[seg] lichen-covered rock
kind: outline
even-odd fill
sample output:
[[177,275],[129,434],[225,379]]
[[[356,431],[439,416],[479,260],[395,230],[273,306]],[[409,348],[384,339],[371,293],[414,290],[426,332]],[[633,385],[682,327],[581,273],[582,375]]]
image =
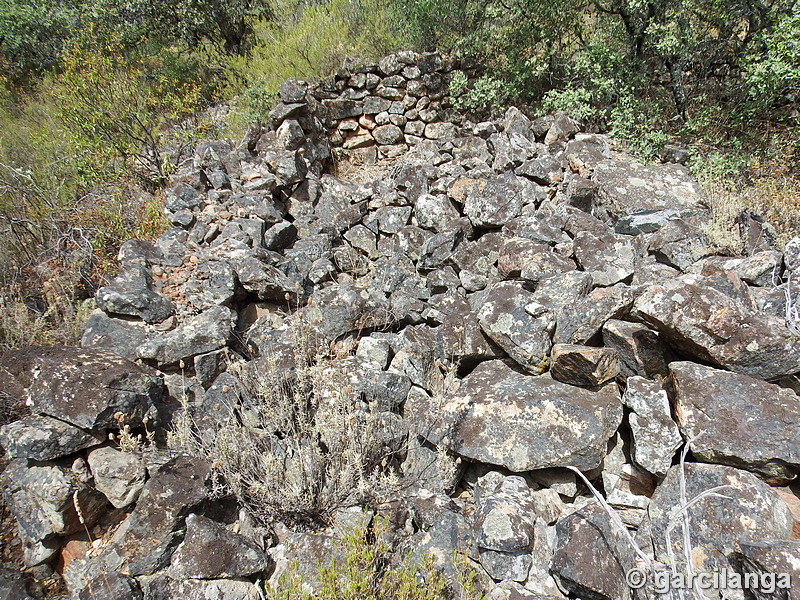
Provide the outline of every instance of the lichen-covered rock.
[[580,597],[601,600],[629,600],[632,596],[625,578],[626,571],[633,566],[633,561],[636,557],[606,513],[599,504],[593,503],[560,520],[557,525],[558,544],[550,567],[565,591]]
[[500,227],[510,220],[519,215],[525,200],[525,189],[521,183],[516,177],[506,175],[492,178],[487,180],[462,178],[456,181],[450,186],[449,194],[456,200],[464,203],[464,213],[475,227]]
[[770,380],[800,372],[800,339],[790,333],[781,319],[755,312],[738,298],[712,286],[709,278],[693,275],[685,275],[660,285],[652,286],[636,300],[632,314],[662,335],[677,350],[706,362],[753,377]]
[[[737,570],[736,554],[740,552],[743,544],[765,539],[790,540],[792,521],[790,511],[773,489],[750,473],[726,466],[687,462],[682,468],[679,464],[672,467],[651,498],[646,526],[639,530],[640,543],[653,544],[656,560],[670,565],[670,555],[675,557],[674,568],[679,572],[686,572],[684,538],[679,522],[670,537],[672,553],[668,553],[666,531],[670,524],[682,518],[675,509],[681,502],[681,469],[683,469],[687,502],[694,500],[687,510],[690,525],[688,538],[691,544],[693,571],[713,573],[726,569],[730,571]],[[730,597],[741,597],[741,589],[708,589],[711,598]],[[716,488],[716,493],[699,496]]]
[[[753,574],[757,576],[760,583],[764,583],[751,591],[758,600],[766,600],[774,598],[780,598],[786,600],[796,597],[800,590],[800,540],[765,540],[740,543],[740,550],[743,560],[743,573]],[[771,591],[771,582],[775,583],[776,590]]]
[[634,462],[657,477],[663,477],[671,466],[675,452],[683,441],[676,423],[672,420],[669,400],[660,383],[649,381],[641,377],[636,376],[627,378],[627,384],[622,402],[632,411],[628,418],[633,438],[631,456]]
[[618,284],[607,288],[596,288],[587,295],[580,297],[570,304],[561,308],[557,315],[557,324],[553,338],[555,343],[574,344],[585,344],[601,331],[604,324],[611,319],[618,319],[626,316],[633,303],[634,293],[631,288],[623,284]]
[[752,471],[767,479],[786,480],[794,478],[800,470],[800,399],[793,391],[744,375],[723,371],[689,362],[675,362],[670,364],[670,379],[678,424],[686,439],[693,439],[692,451],[697,460],[734,466]]
[[214,579],[210,580],[192,579],[176,580],[162,574],[152,578],[146,578],[144,585],[144,600],[169,600],[175,598],[181,598],[185,600],[207,600],[211,598],[218,600],[258,600],[263,597],[257,586],[249,581],[230,579]]
[[0,382],[5,390],[26,402],[32,412],[60,419],[80,428],[88,430],[107,429],[120,426],[115,414],[121,413],[126,423],[134,426],[152,411],[153,404],[159,401],[162,395],[163,379],[152,370],[132,363],[107,350],[83,348],[55,347],[32,347],[0,354]]
[[591,274],[594,284],[600,286],[610,286],[632,277],[636,258],[636,252],[630,239],[626,236],[596,236],[589,232],[580,232],[575,238],[575,257],[580,267],[585,271]]
[[635,375],[647,378],[654,378],[660,375],[665,376],[668,371],[668,365],[670,353],[668,348],[659,337],[657,333],[640,324],[612,319],[606,322],[602,328],[602,338],[604,346],[614,348],[617,352],[621,361],[621,372],[626,376]]
[[152,339],[139,347],[138,353],[141,358],[154,361],[161,365],[172,365],[188,359],[198,354],[202,354],[223,348],[228,344],[231,338],[236,316],[233,310],[224,306],[219,306],[192,317],[172,331]]
[[102,552],[93,560],[100,569],[116,570],[123,569],[131,576],[148,575],[166,566],[181,538],[179,529],[188,513],[208,497],[207,481],[210,470],[209,465],[200,459],[179,456],[167,463],[146,483],[133,512],[123,522]]
[[542,373],[548,368],[550,348],[552,344],[551,336],[555,328],[555,315],[544,306],[536,302],[532,294],[515,282],[502,282],[490,288],[477,315],[483,332],[508,353],[521,366],[536,376]]
[[699,186],[686,167],[674,164],[645,166],[632,161],[610,159],[595,165],[593,179],[597,185],[597,205],[594,212],[608,222],[613,222],[624,216],[644,210],[661,210],[665,209],[686,210],[703,210],[703,197]]
[[247,577],[267,570],[273,561],[254,542],[241,535],[230,531],[221,524],[202,516],[191,514],[186,519],[186,536],[172,556],[170,572],[177,579],[227,579]]
[[123,263],[118,275],[106,286],[99,289],[96,295],[97,306],[108,313],[138,317],[149,323],[157,323],[162,321],[172,314],[174,307],[171,301],[153,291],[151,277],[146,267],[135,263]]
[[84,483],[77,481],[73,472],[68,468],[54,463],[30,464],[24,459],[13,459],[6,467],[0,479],[4,498],[11,512],[26,535],[36,541],[42,541],[54,535],[65,535],[84,530],[84,523],[90,527],[101,517],[106,498]]
[[473,460],[503,466],[514,473],[557,466],[575,465],[583,469],[597,468],[605,453],[607,442],[621,421],[622,409],[616,385],[606,386],[597,391],[573,387],[556,381],[547,376],[525,376],[512,370],[499,361],[483,362],[462,381],[458,390],[447,395],[440,411],[431,406],[417,408],[416,413],[431,422],[426,435],[434,443],[441,443],[460,456]]
[[106,496],[110,503],[117,508],[125,507],[136,501],[145,484],[146,471],[142,458],[139,454],[122,452],[110,447],[105,447],[94,450],[86,457],[94,479],[95,488]]
[[58,419],[40,415],[30,415],[22,419],[0,427],[0,444],[5,450],[8,458],[25,458],[37,461],[46,461],[66,456],[106,441],[102,435],[91,433]]

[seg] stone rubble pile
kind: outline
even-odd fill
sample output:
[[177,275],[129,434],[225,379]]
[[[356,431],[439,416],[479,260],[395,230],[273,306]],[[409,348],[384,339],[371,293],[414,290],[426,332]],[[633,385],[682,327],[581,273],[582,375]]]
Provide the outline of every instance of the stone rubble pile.
[[[800,239],[778,253],[764,224],[745,214],[741,224],[749,244],[743,257],[717,256],[704,228],[710,217],[702,193],[686,168],[678,164],[640,165],[604,135],[581,133],[579,125],[563,113],[532,120],[513,107],[495,121],[472,123],[447,107],[447,75],[458,65],[440,55],[401,52],[373,64],[355,62],[315,87],[293,79],[284,84],[269,128],[252,127],[240,146],[221,140],[204,141],[169,183],[165,207],[173,227],[153,242],[130,241],[121,246],[119,275],[99,291],[80,348],[32,348],[0,355],[1,389],[28,403],[31,415],[0,428],[0,444],[9,456],[1,490],[19,525],[28,567],[59,568],[74,599],[260,598],[259,586],[296,558],[305,572],[340,551],[336,541],[345,525],[365,519],[360,508],[343,511],[329,530],[310,532],[261,528],[218,488],[211,463],[168,451],[164,434],[189,401],[201,436],[226,417],[240,382],[229,364],[294,366],[289,316],[298,313],[324,345],[355,349],[341,364],[369,411],[380,412],[409,450],[400,472],[418,478],[395,507],[406,550],[435,553],[443,569],[454,550],[469,553],[490,599],[629,599],[648,595],[626,585],[625,574],[638,557],[571,467],[577,467],[600,488],[644,551],[666,565],[671,554],[685,561],[682,534],[665,535],[685,487],[687,500],[719,485],[721,493],[701,498],[689,508],[694,571],[791,572],[794,587],[779,598],[800,596],[800,397],[800,340],[786,328],[784,289],[772,286],[774,277],[800,267]],[[338,158],[373,164],[375,179],[365,184],[342,180],[329,172],[332,151]],[[456,474],[419,474],[420,454],[440,449],[460,460]],[[154,434],[149,452],[125,452],[119,441],[128,432]],[[435,385],[441,364],[457,364],[456,383],[443,391]],[[0,588],[25,599],[17,580],[0,572]],[[692,449],[684,469],[677,462],[687,439]],[[727,598],[745,600],[741,590],[730,589]]]

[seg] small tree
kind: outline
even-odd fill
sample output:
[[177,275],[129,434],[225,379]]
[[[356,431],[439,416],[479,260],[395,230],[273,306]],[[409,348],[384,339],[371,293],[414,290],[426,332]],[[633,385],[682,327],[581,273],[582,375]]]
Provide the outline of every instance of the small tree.
[[59,116],[67,127],[74,147],[81,160],[84,179],[89,182],[115,171],[121,166],[130,164],[144,181],[151,184],[163,181],[165,174],[160,151],[163,128],[170,121],[191,113],[200,103],[199,88],[193,83],[171,81],[145,66],[140,58],[126,58],[120,43],[115,40],[98,49],[76,44],[65,57],[64,72],[53,88],[58,104]]

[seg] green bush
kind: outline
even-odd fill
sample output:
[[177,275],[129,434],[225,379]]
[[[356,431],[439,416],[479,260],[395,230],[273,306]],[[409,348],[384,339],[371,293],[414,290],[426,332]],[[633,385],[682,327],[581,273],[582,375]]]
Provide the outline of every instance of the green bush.
[[344,555],[344,561],[332,560],[330,565],[318,565],[317,585],[312,594],[309,590],[296,562],[292,563],[287,571],[280,576],[277,587],[268,590],[270,600],[441,600],[452,597],[453,588],[462,600],[480,600],[484,597],[477,592],[476,574],[464,556],[456,554],[451,558],[459,580],[449,583],[436,566],[436,561],[430,554],[414,559],[409,555],[398,559],[387,539],[389,533],[387,520],[378,517],[368,526],[351,530],[340,541]]
[[465,73],[457,70],[453,75],[449,87],[449,92],[454,107],[460,111],[471,112],[481,112],[500,108],[509,96],[508,86],[505,82],[485,74],[470,84]]
[[194,82],[171,79],[146,66],[142,58],[124,56],[124,48],[117,42],[112,42],[99,49],[78,45],[73,46],[64,60],[64,73],[55,81],[52,92],[58,104],[59,116],[71,138],[71,145],[80,158],[83,180],[87,182],[106,179],[111,174],[128,168],[146,183],[159,183],[165,180],[164,163],[161,151],[165,125],[190,114],[201,105],[200,89]]
[[346,56],[358,56],[368,59],[378,59],[396,47],[389,14],[384,5],[376,0],[328,0],[320,3],[302,4],[289,0],[279,0],[275,10],[275,19],[260,21],[254,25],[253,42],[247,55],[232,58],[228,62],[228,95],[238,95],[239,126],[254,120],[263,121],[282,82],[291,77],[308,80],[329,75],[337,70]]

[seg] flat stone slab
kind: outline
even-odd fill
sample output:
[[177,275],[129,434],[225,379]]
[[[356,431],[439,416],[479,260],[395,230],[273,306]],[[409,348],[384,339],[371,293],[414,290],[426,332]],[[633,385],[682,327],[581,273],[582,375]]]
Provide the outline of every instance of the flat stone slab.
[[744,375],[716,369],[689,362],[672,362],[670,366],[670,376],[675,412],[681,432],[687,439],[693,439],[692,453],[699,461],[730,465],[752,471],[769,480],[792,480],[800,470],[800,397],[791,390]]
[[118,428],[120,424],[115,415],[122,412],[126,424],[138,425],[163,394],[163,378],[154,371],[131,362],[108,350],[100,349],[61,347],[30,347],[22,350],[10,351],[0,356],[0,385],[11,394],[26,401],[32,412],[57,418],[80,428],[90,430]]
[[[433,443],[442,443],[453,452],[470,460],[502,466],[514,472],[572,465],[584,470],[594,469],[600,465],[606,451],[607,442],[616,430],[622,419],[622,405],[616,385],[610,384],[596,391],[566,385],[547,376],[527,376],[514,371],[500,361],[488,361],[481,364],[463,380],[459,389],[446,396],[439,415],[432,405],[427,413],[433,421],[425,434]],[[418,416],[427,414],[421,407],[417,409]]]

